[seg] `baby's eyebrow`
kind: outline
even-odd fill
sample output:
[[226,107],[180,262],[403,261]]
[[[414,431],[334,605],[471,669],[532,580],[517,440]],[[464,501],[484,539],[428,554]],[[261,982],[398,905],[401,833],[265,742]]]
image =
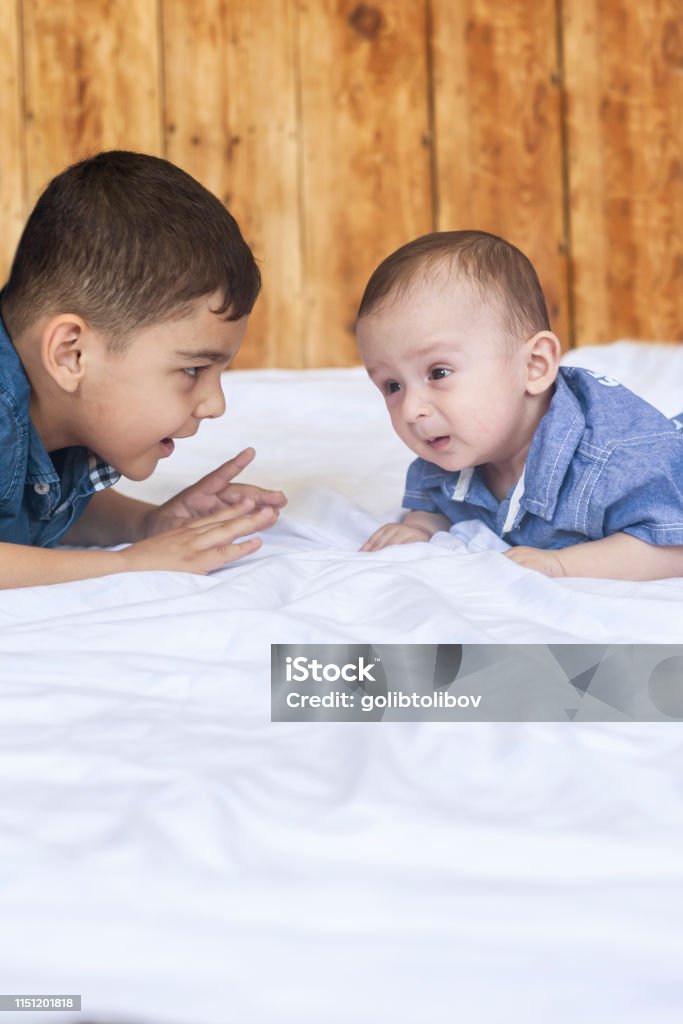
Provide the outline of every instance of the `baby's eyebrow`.
[[233,353],[227,354],[224,352],[208,349],[193,351],[183,350],[174,352],[177,357],[191,361],[204,360],[214,363],[225,362],[232,358]]
[[370,378],[374,378],[378,376],[385,375],[390,372],[387,368],[381,364],[379,365],[366,366],[366,372]]

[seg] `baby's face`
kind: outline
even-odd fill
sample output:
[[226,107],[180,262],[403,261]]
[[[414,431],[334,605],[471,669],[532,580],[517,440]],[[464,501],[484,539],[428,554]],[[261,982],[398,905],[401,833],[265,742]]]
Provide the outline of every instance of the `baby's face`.
[[514,458],[525,435],[526,348],[521,342],[515,349],[506,335],[500,311],[465,280],[454,279],[439,285],[412,285],[404,295],[391,299],[359,322],[357,332],[360,352],[371,378],[383,394],[395,431],[416,455],[449,471],[490,463],[496,466]]
[[175,440],[196,434],[202,419],[220,417],[226,409],[220,377],[239,349],[246,328],[247,318],[231,322],[211,312],[220,302],[220,296],[207,296],[196,300],[179,316],[136,332],[124,354],[109,353],[103,343],[94,353],[84,383],[81,415],[84,443],[129,479],[144,480],[154,471],[159,460],[172,454]]

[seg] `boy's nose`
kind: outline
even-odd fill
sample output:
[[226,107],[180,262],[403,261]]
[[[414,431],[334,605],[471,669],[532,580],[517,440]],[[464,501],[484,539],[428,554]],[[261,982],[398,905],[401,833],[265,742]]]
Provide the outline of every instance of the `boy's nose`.
[[221,387],[217,385],[202,395],[195,409],[195,416],[198,419],[211,418],[218,418],[224,414],[226,407],[226,401]]

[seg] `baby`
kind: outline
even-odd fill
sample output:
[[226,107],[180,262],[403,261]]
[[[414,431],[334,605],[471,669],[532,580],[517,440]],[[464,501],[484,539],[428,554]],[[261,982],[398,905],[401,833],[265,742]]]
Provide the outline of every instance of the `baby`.
[[400,522],[382,526],[361,549],[371,552],[390,545],[423,541],[461,521],[478,518],[513,547],[504,556],[549,576],[585,576],[640,580],[683,576],[683,431],[645,401],[611,379],[583,369],[559,367],[560,344],[550,327],[544,296],[532,264],[516,247],[493,235],[477,231],[431,233],[404,246],[385,259],[371,276],[360,306],[357,333],[360,352],[370,377],[384,396],[395,432],[418,457],[409,467],[403,504],[409,511]]

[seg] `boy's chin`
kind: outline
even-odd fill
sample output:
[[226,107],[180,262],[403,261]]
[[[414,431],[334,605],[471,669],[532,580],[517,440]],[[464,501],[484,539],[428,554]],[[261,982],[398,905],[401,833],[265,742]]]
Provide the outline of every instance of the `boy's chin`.
[[126,479],[137,482],[143,481],[149,478],[153,473],[156,468],[156,464],[148,467],[142,466],[129,466],[123,465],[114,467]]

